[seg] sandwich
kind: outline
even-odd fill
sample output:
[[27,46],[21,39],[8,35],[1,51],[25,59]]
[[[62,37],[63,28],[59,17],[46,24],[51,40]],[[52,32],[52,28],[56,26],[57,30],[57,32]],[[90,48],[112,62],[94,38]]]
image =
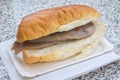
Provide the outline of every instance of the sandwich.
[[68,6],[64,6],[47,9],[43,10],[40,10],[36,12],[31,14],[24,17],[18,27],[18,30],[16,36],[16,40],[13,45],[12,50],[14,50],[16,55],[17,54],[22,53],[24,62],[29,64],[43,62],[48,62],[66,59],[76,55],[79,54],[86,55],[90,55],[94,49],[100,41],[104,33],[105,29],[99,13],[97,10],[91,7],[84,5],[66,5]]

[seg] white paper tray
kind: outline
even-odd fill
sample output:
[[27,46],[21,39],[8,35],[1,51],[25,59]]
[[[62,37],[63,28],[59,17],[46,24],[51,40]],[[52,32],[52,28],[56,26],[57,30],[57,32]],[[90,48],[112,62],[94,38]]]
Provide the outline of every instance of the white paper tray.
[[[98,54],[93,54],[90,56],[83,59],[81,59],[75,58],[75,60],[71,60],[72,58],[70,60],[66,60],[61,62],[62,61],[58,62],[48,63],[44,64],[44,66],[43,66],[41,62],[41,64],[36,64],[40,66],[39,69],[44,69],[45,71],[40,74],[44,74],[44,75],[38,76],[33,78],[26,78],[21,76],[22,75],[23,75],[25,76],[27,75],[24,75],[25,74],[29,74],[29,68],[30,69],[33,70],[30,67],[32,66],[29,66],[29,67],[28,71],[24,71],[25,70],[26,70],[25,68],[23,71],[21,71],[18,72],[21,74],[20,76],[18,73],[17,72],[14,65],[13,64],[10,59],[9,54],[8,56],[8,52],[7,48],[8,49],[11,42],[11,40],[8,41],[0,43],[0,52],[3,54],[0,54],[2,57],[2,59],[10,76],[11,80],[24,80],[22,79],[29,80],[27,79],[32,80],[61,80],[65,79],[72,78],[79,76],[86,73],[99,67],[114,61],[120,58],[119,56],[112,52],[106,53],[103,54],[102,52]],[[105,52],[112,49],[113,48],[111,44],[107,41],[105,39],[101,40],[104,41],[101,43],[106,43],[103,48],[104,48]],[[15,60],[17,59],[13,60],[14,58],[11,59],[14,61],[15,61],[19,63],[19,61]],[[32,77],[33,76],[37,74],[33,74],[34,70],[32,73]],[[20,67],[21,69],[20,65],[18,69],[17,67],[17,69],[21,70]],[[101,48],[95,48],[98,49],[97,51]],[[10,56],[14,56],[13,54]],[[23,74],[22,74],[19,72],[22,72]],[[52,65],[54,66],[50,67]],[[31,73],[30,75],[30,77],[31,77]],[[46,68],[41,68],[44,67]],[[38,69],[37,67],[36,70]],[[56,64],[54,65],[52,64]],[[47,73],[45,74],[43,73]],[[39,73],[38,75],[40,75]],[[105,46],[106,45],[108,46]],[[15,65],[15,62],[14,63]],[[76,63],[78,64],[75,64]],[[73,64],[75,65],[72,65]],[[65,67],[66,66],[68,67]],[[24,73],[23,72],[24,72],[26,73]]]

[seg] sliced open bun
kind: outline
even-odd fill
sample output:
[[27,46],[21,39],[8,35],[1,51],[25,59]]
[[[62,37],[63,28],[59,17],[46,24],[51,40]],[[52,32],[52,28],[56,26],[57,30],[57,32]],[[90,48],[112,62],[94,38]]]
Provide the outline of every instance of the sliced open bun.
[[74,55],[79,53],[80,54],[83,56],[89,55],[94,48],[99,42],[101,38],[103,35],[104,31],[104,27],[101,21],[97,20],[95,20],[91,21],[95,24],[96,28],[96,29],[92,36],[88,37],[87,38],[75,41],[68,42],[64,42],[60,44],[55,45],[41,49],[37,50],[23,50],[23,55],[24,61],[27,63],[31,63],[29,64],[33,63],[42,62],[46,62],[60,60],[65,59],[71,56],[75,56]]

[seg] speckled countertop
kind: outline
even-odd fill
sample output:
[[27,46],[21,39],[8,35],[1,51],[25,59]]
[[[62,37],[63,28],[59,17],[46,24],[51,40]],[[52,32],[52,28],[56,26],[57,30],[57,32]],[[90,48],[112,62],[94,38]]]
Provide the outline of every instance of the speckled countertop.
[[[84,4],[89,5],[97,9],[101,14],[106,27],[106,31],[105,35],[108,40],[114,45],[115,49],[114,48],[115,53],[120,54],[120,0],[0,0],[0,42],[3,41],[7,40],[15,36],[15,35],[18,25],[23,17],[26,15],[38,10],[52,7],[64,5],[71,4]],[[79,77],[73,80],[120,80],[120,60],[118,61],[117,61],[102,67],[96,70]],[[2,62],[1,57],[0,55],[0,80],[10,80],[9,75],[8,75],[4,65]]]

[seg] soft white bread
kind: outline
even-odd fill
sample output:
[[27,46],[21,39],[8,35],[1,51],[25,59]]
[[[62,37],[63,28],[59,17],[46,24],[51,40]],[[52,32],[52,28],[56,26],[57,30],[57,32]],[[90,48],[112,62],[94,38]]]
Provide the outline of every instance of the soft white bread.
[[[89,37],[81,40],[74,41],[68,42],[64,42],[60,44],[55,45],[41,49],[37,50],[24,50],[23,53],[23,57],[25,62],[31,64],[31,63],[44,62],[54,61],[68,58],[71,56],[75,55],[76,54],[81,54],[79,55],[84,56],[89,55],[94,48],[98,43],[103,35],[104,31],[104,27],[101,21],[99,20],[93,20],[91,21],[95,24],[96,28],[96,29],[92,36]],[[76,27],[76,22],[74,21],[72,26],[75,27]],[[81,21],[78,21],[78,23],[81,23]],[[83,23],[86,23],[86,21],[83,21]],[[68,23],[67,25],[68,25],[72,23]]]
[[[17,34],[17,41],[19,42],[23,42],[27,40],[31,40],[39,38],[43,36],[46,36],[52,33],[58,32],[67,31],[73,28],[77,27],[93,20],[100,17],[100,15],[96,9],[95,11],[95,9],[88,6],[82,5],[67,5],[69,6],[65,6],[53,8],[49,9],[41,10],[35,13],[29,15],[25,17],[24,17],[19,26]],[[67,24],[69,23],[69,25],[65,25]],[[73,23],[70,23],[71,22]]]

